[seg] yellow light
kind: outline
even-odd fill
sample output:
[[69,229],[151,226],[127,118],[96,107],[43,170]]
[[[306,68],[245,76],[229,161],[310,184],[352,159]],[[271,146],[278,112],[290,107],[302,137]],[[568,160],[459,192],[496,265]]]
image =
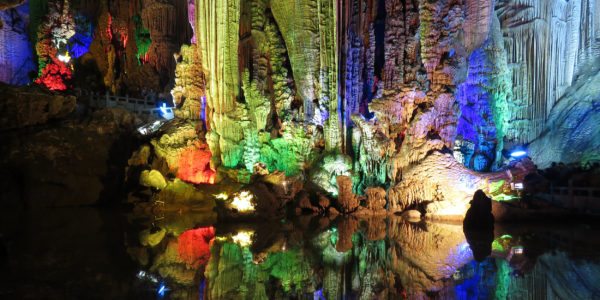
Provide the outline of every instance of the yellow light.
[[252,202],[253,196],[249,191],[242,191],[234,197],[233,201],[231,202],[231,206],[240,212],[246,212],[253,211],[255,210],[255,206]]
[[223,192],[221,193],[220,193],[216,195],[214,195],[216,199],[222,200],[226,200],[230,197],[226,194],[228,193]]
[[233,242],[241,246],[242,247],[246,247],[251,245],[252,243],[252,237],[254,233],[253,231],[241,231],[236,234],[237,235],[232,236],[232,238]]

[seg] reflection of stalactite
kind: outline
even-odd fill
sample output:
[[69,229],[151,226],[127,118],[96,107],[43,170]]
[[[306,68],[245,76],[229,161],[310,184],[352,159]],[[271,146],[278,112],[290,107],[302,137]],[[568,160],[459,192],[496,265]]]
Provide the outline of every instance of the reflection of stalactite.
[[339,252],[345,252],[350,250],[353,248],[352,237],[358,228],[358,222],[355,218],[348,216],[349,217],[344,217],[339,221],[338,226],[338,240],[336,244],[336,250]]
[[422,298],[427,291],[439,291],[446,285],[445,281],[465,264],[472,260],[471,252],[462,231],[462,226],[442,224],[427,223],[424,228],[396,218],[390,220],[389,233],[391,270],[398,275],[402,285],[409,293],[409,298]]

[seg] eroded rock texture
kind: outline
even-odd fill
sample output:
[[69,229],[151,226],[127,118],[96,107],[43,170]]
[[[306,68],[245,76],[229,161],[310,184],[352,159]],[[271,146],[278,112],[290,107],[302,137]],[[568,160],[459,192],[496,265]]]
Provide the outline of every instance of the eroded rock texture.
[[337,109],[337,92],[334,8],[334,1],[295,1],[289,2],[256,0],[252,1],[196,1],[196,32],[202,65],[206,80],[206,113],[207,141],[213,154],[212,167],[242,168],[251,173],[257,163],[263,163],[270,171],[281,170],[292,176],[304,170],[311,164],[320,148],[333,151],[339,149],[340,143]]
[[550,113],[546,131],[530,144],[530,155],[535,158],[536,163],[541,167],[549,167],[552,162],[563,162],[568,163],[591,162],[600,160],[600,111],[600,74],[596,64],[590,65],[583,73],[587,76],[581,76],[565,93]]
[[391,229],[389,235],[392,242],[390,254],[391,270],[396,274],[401,284],[409,294],[409,298],[419,299],[425,298],[425,292],[439,292],[446,287],[445,279],[450,277],[460,268],[473,259],[472,253],[462,231],[462,226],[429,223],[423,228],[407,222],[392,220]]
[[527,120],[530,124],[524,125],[525,130],[518,140],[522,142],[530,141],[539,135],[544,129],[553,106],[572,83],[581,65],[599,55],[598,25],[600,18],[597,11],[600,4],[595,0],[555,1],[511,0],[499,0],[496,4],[496,12],[501,22],[504,35],[508,63],[512,68],[512,81],[515,100],[522,101],[528,106],[525,115],[515,114],[514,118]]

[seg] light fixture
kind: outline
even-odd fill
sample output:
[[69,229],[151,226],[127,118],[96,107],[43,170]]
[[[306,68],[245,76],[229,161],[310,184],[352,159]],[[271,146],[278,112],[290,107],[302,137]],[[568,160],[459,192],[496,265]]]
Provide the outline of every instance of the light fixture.
[[512,152],[511,152],[510,156],[514,158],[519,158],[527,155],[527,152],[523,150],[516,150]]
[[159,107],[161,114],[161,116],[165,119],[170,120],[174,118],[174,113],[172,108],[167,107],[167,105],[166,103],[162,103],[162,106]]
[[215,195],[214,195],[216,199],[222,200],[226,200],[230,197],[226,194],[228,193],[223,192]]
[[68,50],[64,55],[60,54],[58,56],[59,61],[66,63],[69,63],[71,59],[70,54],[69,56]]
[[235,195],[233,200],[231,203],[232,208],[233,208],[240,212],[250,212],[255,210],[255,205],[252,201],[253,199],[253,195],[248,191],[243,191],[236,195]]
[[237,235],[232,236],[232,238],[233,242],[241,246],[242,247],[246,247],[251,245],[252,243],[252,237],[255,233],[251,231],[241,231],[236,234]]

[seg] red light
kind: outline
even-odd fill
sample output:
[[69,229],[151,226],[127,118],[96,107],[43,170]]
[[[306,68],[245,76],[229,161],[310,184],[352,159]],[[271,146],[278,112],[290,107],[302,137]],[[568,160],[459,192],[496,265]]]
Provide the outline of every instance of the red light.
[[68,89],[65,81],[70,80],[72,75],[71,71],[66,64],[52,56],[52,61],[47,64],[42,71],[39,78],[35,80],[35,83],[44,85],[51,90],[55,90],[62,91]]
[[210,257],[210,245],[215,236],[215,231],[214,227],[210,226],[201,228],[188,230],[180,235],[178,241],[178,253],[181,260],[193,268],[197,268],[206,264]]
[[210,168],[210,162],[212,155],[207,145],[192,145],[183,150],[179,158],[179,167],[177,173],[177,177],[185,181],[197,184],[202,183],[206,183],[213,184],[214,182],[216,172]]

